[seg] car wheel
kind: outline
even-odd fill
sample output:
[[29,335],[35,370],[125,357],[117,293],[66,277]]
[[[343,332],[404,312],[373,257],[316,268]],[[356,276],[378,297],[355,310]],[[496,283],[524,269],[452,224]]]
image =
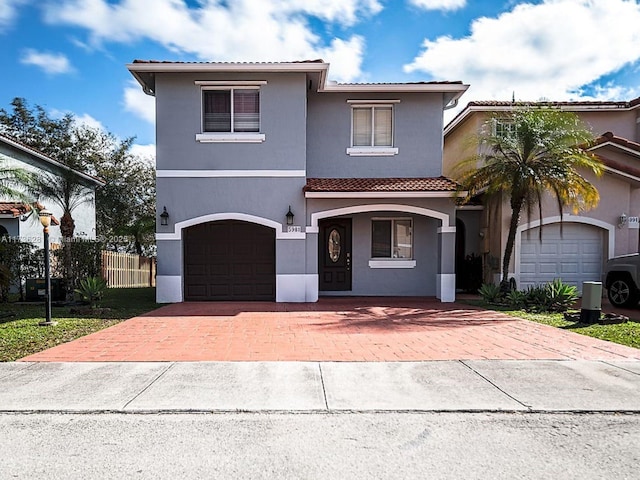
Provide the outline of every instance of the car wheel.
[[624,278],[616,278],[610,285],[608,289],[608,297],[611,304],[617,307],[628,307],[636,305],[638,302],[638,295],[635,287],[632,282]]

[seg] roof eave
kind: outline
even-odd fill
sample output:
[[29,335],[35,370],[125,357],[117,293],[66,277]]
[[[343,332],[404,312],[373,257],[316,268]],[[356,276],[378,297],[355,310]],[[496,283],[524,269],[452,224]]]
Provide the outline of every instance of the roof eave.
[[61,169],[77,175],[87,181],[93,183],[97,186],[104,186],[105,182],[101,180],[69,167],[59,162],[48,157],[40,152],[4,136],[0,136],[0,140],[15,148],[27,153],[49,164]]

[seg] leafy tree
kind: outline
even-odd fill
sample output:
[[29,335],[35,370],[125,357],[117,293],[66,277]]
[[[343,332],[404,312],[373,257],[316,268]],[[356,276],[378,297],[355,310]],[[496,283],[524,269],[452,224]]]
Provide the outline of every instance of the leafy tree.
[[[598,190],[582,175],[587,171],[601,176],[604,167],[598,159],[583,148],[593,140],[593,135],[583,126],[576,114],[548,108],[517,108],[505,115],[494,117],[487,121],[476,138],[477,153],[459,163],[456,168],[460,190],[468,192],[462,201],[467,202],[479,194],[484,194],[487,199],[509,197],[511,216],[502,265],[502,287],[507,288],[509,267],[517,230],[523,210],[529,217],[536,207],[541,219],[543,197],[548,194],[555,200],[561,220],[564,207],[570,207],[575,212],[596,207],[599,201]],[[497,124],[509,126],[499,130],[495,128]]]
[[[11,112],[0,108],[0,131],[37,150],[68,167],[99,178],[106,184],[96,190],[96,236],[105,242],[105,246],[109,249],[141,252],[152,250],[153,236],[145,229],[151,217],[155,225],[155,172],[153,166],[140,160],[130,152],[134,138],[119,139],[110,132],[80,124],[72,113],[68,113],[59,118],[53,118],[39,105],[31,108],[24,98],[15,98],[11,103]],[[76,175],[65,173],[57,174],[44,173],[31,181],[33,189],[63,209],[61,221],[61,233],[64,238],[71,239],[75,232],[74,209],[91,198],[91,192]],[[70,242],[65,242],[62,254],[68,293],[79,280],[74,272],[73,249]]]
[[[9,112],[0,108],[0,130],[71,168],[102,179],[106,184],[96,191],[96,211],[97,235],[106,240],[108,249],[143,252],[152,250],[153,238],[153,228],[149,229],[148,225],[155,222],[155,169],[152,165],[137,158],[130,152],[134,139],[130,138],[122,140],[101,129],[78,124],[74,115],[69,113],[59,118],[53,118],[39,105],[31,108],[24,98],[15,98],[11,103],[13,109]],[[61,222],[61,234],[71,239],[74,232],[73,210],[79,205],[89,200],[91,196],[75,175],[65,175],[54,183],[46,174],[34,183],[34,188],[60,206],[64,212]],[[131,238],[126,242],[117,242],[124,236]]]

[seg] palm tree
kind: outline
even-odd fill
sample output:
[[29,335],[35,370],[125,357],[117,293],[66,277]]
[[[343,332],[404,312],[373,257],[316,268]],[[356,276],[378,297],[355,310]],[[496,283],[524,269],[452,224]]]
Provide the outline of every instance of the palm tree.
[[[511,216],[502,265],[502,288],[508,288],[508,272],[517,229],[523,210],[529,217],[536,208],[542,219],[542,198],[548,194],[554,198],[562,221],[563,207],[570,207],[574,213],[596,207],[599,201],[598,191],[583,175],[586,170],[600,176],[604,168],[599,160],[583,148],[593,140],[593,135],[582,124],[575,114],[549,108],[517,108],[503,116],[496,116],[487,121],[475,139],[477,144],[477,153],[456,165],[456,179],[465,195],[462,199],[463,204],[481,193],[487,198],[507,196],[510,202]],[[497,125],[507,127],[498,130]]]

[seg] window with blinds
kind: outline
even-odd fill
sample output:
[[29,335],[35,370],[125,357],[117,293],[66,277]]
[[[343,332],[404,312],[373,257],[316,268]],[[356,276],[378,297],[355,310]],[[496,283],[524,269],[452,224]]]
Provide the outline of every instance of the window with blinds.
[[232,88],[230,89],[209,89],[203,90],[203,132],[260,132],[260,92],[258,88]]
[[392,106],[386,105],[374,106],[354,106],[352,109],[352,147],[389,147],[393,146],[393,111]]

